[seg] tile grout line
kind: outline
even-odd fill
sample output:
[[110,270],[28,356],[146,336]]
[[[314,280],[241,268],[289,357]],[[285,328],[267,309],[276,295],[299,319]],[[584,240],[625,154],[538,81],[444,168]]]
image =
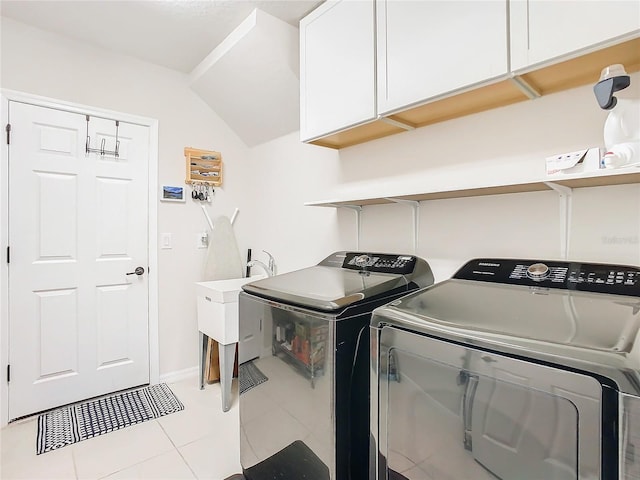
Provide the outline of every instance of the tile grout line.
[[71,453],[72,463],[76,480],[80,480],[79,478],[78,469],[76,463],[76,449],[74,448],[74,444],[72,444],[68,446],[72,447],[71,448]]
[[[124,467],[120,469],[103,476],[99,477],[98,480],[107,478],[111,476],[141,464],[162,456],[170,452],[166,451],[150,457],[140,461],[132,465]],[[157,418],[151,420],[157,422],[160,427],[169,440],[173,447],[177,450],[176,446],[171,439],[158,420]]]
[[[98,480],[107,478],[115,474],[119,473],[128,469],[144,463],[148,461],[166,454],[172,450],[166,450],[148,457],[146,457],[135,463],[131,464],[97,477],[93,476],[90,477]],[[127,427],[134,427],[152,423],[156,421],[166,436],[166,433],[159,423],[157,417],[149,420],[130,425]],[[119,432],[125,430],[127,428],[122,428],[107,433]],[[87,439],[89,440],[103,437],[107,435],[98,435],[98,436]],[[74,462],[74,469],[75,467],[75,448],[72,450]],[[70,445],[74,447],[83,443],[82,441]],[[77,468],[76,470],[76,476],[77,480],[81,480],[77,473]],[[170,444],[174,447],[175,446],[169,437]]]
[[198,479],[198,477],[193,469],[189,463],[184,457],[177,446],[171,438],[170,436],[161,423],[157,419],[154,421],[158,421],[158,424],[173,446],[175,450],[188,468],[188,469],[192,472],[194,479]]

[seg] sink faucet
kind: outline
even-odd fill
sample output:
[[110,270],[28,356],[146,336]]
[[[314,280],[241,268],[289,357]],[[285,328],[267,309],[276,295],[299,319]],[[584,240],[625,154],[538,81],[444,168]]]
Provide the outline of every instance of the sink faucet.
[[277,275],[277,268],[275,264],[275,260],[273,256],[268,252],[264,250],[262,251],[269,256],[268,265],[268,267],[271,271],[273,275]]
[[274,276],[274,272],[264,263],[258,260],[252,260],[247,263],[248,268],[249,267],[260,266],[267,274],[268,278]]
[[271,277],[277,274],[277,268],[275,264],[275,260],[273,256],[268,252],[263,250],[263,252],[267,254],[269,258],[268,265],[258,260],[250,260],[247,264],[248,267],[260,266],[267,274],[270,278]]

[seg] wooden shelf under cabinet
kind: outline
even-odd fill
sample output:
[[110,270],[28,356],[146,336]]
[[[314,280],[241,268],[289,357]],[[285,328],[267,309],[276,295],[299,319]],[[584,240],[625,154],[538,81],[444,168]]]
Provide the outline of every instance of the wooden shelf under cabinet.
[[185,183],[190,184],[197,184],[218,187],[222,185],[222,158],[220,152],[203,150],[186,147],[184,152],[186,163],[186,178]]
[[534,69],[519,75],[542,95],[549,94],[589,84],[595,85],[599,80],[602,69],[613,64],[622,64],[628,73],[640,72],[640,37],[616,45],[572,58],[562,62]]

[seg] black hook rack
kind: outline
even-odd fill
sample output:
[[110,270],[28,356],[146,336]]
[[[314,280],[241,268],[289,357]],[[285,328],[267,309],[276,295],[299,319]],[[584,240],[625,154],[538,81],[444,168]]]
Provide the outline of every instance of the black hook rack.
[[115,119],[115,149],[111,151],[105,150],[106,139],[104,137],[101,141],[101,148],[91,148],[90,145],[89,126],[90,116],[86,114],[87,130],[85,150],[86,154],[93,153],[98,153],[102,156],[107,155],[112,155],[117,158],[119,157],[119,143],[118,137],[119,121]]

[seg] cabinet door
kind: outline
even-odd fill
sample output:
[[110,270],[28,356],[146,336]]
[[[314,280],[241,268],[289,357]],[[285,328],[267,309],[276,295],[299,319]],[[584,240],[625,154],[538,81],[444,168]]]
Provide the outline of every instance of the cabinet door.
[[583,0],[561,1],[537,0],[510,0],[510,9],[511,67],[514,72],[526,67],[558,58],[609,43],[617,43],[640,33],[640,3],[636,0],[611,0],[603,1]]
[[342,0],[325,3],[300,21],[301,140],[307,141],[375,118],[375,72],[374,5],[373,0]]
[[382,114],[458,89],[505,75],[507,71],[507,0],[484,0],[462,1],[439,0],[433,1],[377,0],[378,77],[378,111]]

